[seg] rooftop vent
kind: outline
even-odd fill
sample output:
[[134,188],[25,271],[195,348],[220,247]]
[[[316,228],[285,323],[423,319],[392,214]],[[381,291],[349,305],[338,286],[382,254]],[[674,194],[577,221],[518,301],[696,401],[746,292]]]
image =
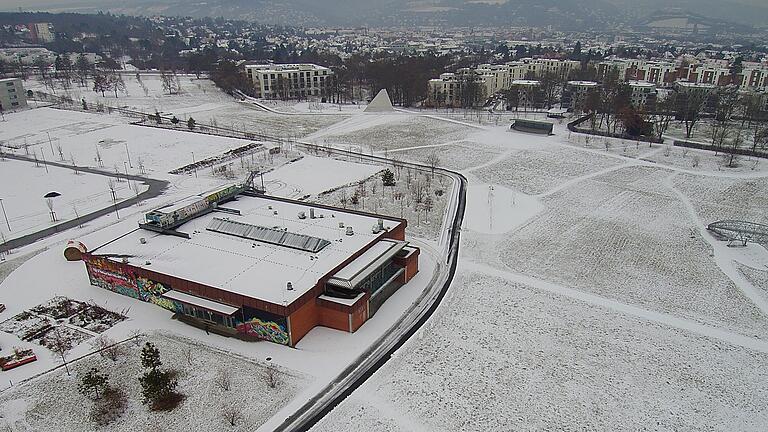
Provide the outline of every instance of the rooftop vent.
[[347,236],[351,236],[354,235],[353,227],[351,226],[347,226],[346,229],[345,233]]
[[292,291],[293,290],[293,286],[291,281],[287,282],[287,289],[288,291]]
[[147,242],[146,238],[142,237],[139,240],[140,244],[146,244]]

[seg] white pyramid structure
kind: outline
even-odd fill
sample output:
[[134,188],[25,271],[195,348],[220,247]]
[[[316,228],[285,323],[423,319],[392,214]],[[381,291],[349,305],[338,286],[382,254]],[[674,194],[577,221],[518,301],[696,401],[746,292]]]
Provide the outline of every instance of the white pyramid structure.
[[364,112],[393,112],[394,109],[386,89],[381,89],[374,99],[369,103]]

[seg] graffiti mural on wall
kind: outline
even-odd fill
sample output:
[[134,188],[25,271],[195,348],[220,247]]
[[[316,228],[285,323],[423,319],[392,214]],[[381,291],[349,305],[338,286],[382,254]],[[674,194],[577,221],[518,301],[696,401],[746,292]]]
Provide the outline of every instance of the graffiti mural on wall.
[[258,318],[254,318],[244,323],[237,323],[237,331],[242,334],[253,337],[285,345],[289,345],[289,336],[284,326],[272,321],[263,321]]
[[163,294],[171,290],[170,288],[162,284],[143,277],[136,278],[139,294],[142,300],[149,302],[171,311],[181,313],[183,312],[183,307],[181,303],[162,297]]
[[86,262],[89,277],[91,284],[130,297],[155,304],[173,312],[183,312],[182,304],[160,296],[169,291],[170,287],[143,277],[136,277],[130,268],[125,268],[120,265],[105,258],[97,257],[90,257]]
[[290,344],[287,322],[285,318],[281,316],[246,306],[241,309],[236,325],[236,329],[240,334],[285,345]]
[[129,270],[125,270],[115,263],[107,259],[98,257],[92,257],[86,260],[86,264],[87,270],[91,284],[103,288],[128,296],[135,298],[139,298],[139,291],[133,274]]

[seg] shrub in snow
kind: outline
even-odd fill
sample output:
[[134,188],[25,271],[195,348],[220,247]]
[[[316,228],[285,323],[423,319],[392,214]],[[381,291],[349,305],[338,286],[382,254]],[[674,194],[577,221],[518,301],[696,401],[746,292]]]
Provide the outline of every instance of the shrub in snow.
[[395,177],[393,172],[388,169],[387,169],[382,172],[382,181],[384,186],[395,186]]
[[94,399],[98,399],[103,395],[107,385],[107,377],[95,368],[91,368],[81,379],[81,381],[78,385],[78,389],[81,393]]
[[177,382],[177,372],[173,370],[160,370],[162,363],[159,356],[159,351],[151,342],[147,342],[142,350],[141,358],[142,366],[147,370],[139,379],[142,389],[143,403],[150,405],[152,410],[168,411],[174,409],[183,399],[183,395],[176,392]]

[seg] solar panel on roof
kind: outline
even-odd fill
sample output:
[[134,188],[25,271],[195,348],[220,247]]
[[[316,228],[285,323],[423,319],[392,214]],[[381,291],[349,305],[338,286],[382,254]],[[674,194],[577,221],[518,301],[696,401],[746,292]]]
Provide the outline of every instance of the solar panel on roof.
[[270,228],[217,218],[213,218],[206,229],[210,231],[282,246],[314,253],[318,252],[331,243],[327,240],[319,238]]

